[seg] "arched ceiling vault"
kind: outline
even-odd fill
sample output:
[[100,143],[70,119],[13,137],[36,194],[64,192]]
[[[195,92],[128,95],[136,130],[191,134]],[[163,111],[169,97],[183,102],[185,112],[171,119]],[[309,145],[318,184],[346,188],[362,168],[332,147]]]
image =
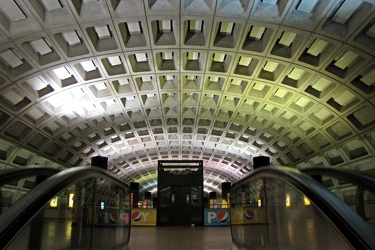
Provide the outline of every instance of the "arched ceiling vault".
[[319,165],[368,169],[374,161],[375,135],[375,59],[375,0],[114,0],[3,0],[0,7],[0,160],[5,164],[1,167],[34,164],[48,165],[60,168],[89,165],[91,157],[99,155],[109,157],[109,171],[128,182],[139,181],[143,191],[156,188],[156,168],[158,159],[204,159],[206,191],[219,191],[221,182],[238,180],[252,172],[252,157],[262,155],[269,156],[273,165],[285,165],[298,168]]

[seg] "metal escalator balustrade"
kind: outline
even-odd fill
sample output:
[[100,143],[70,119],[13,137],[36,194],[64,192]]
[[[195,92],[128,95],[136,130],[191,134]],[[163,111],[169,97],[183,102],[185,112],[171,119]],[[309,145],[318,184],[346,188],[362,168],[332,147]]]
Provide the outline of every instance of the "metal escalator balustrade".
[[130,232],[130,194],[128,185],[106,171],[95,167],[75,167],[58,173],[45,180],[20,199],[0,216],[0,249],[124,249],[128,247]]
[[47,178],[59,172],[60,170],[48,167],[40,166],[27,166],[23,167],[0,170],[0,203],[1,205],[0,210],[0,214],[7,209],[20,198],[28,192],[37,185]]
[[256,170],[244,180],[233,184],[231,191],[231,230],[233,243],[239,249],[375,249],[375,231],[358,215],[354,211],[318,182],[298,170],[287,167],[263,167]]
[[321,167],[314,167],[302,169],[300,171],[307,174],[320,182],[329,190],[349,206],[368,223],[375,229],[375,177],[372,176],[364,172],[348,169],[344,169]]

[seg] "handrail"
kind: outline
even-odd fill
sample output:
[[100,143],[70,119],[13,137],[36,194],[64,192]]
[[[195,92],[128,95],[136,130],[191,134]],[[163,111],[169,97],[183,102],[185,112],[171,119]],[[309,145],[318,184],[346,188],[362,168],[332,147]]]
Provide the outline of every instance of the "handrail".
[[270,177],[276,179],[280,179],[288,183],[300,191],[312,202],[316,205],[337,228],[350,244],[356,249],[374,249],[375,245],[375,230],[369,225],[357,214],[349,207],[322,185],[307,175],[295,169],[288,167],[260,167],[244,179],[232,185],[232,190],[241,185],[249,182],[251,179],[259,177]]
[[346,169],[331,168],[321,167],[314,167],[310,168],[300,169],[300,171],[308,175],[313,176],[320,175],[318,176],[324,175],[344,180],[356,185],[361,186],[367,190],[373,193],[375,193],[375,178],[358,171]]
[[5,169],[0,171],[0,186],[9,183],[13,181],[32,176],[42,176],[47,178],[59,172],[60,172],[60,170],[48,167],[38,166],[32,166],[28,167],[23,167],[19,168]]
[[0,249],[2,249],[8,245],[16,234],[26,225],[39,210],[61,190],[74,183],[85,178],[98,177],[104,177],[110,179],[116,184],[125,188],[130,188],[127,184],[104,170],[96,167],[75,167],[60,172],[52,176],[38,185],[14,204],[11,209],[6,210],[0,217]]

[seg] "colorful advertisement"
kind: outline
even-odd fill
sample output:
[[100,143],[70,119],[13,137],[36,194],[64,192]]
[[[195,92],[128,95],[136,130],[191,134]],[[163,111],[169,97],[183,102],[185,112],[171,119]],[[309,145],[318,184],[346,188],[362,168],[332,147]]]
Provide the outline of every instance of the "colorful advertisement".
[[99,210],[98,217],[98,225],[101,226],[125,226],[123,227],[129,226],[130,218],[130,214],[128,211],[110,210]]
[[229,209],[225,209],[221,208],[223,209],[205,209],[204,212],[204,225],[207,226],[223,226],[230,225],[230,211]]
[[134,226],[156,226],[157,220],[156,222],[157,214],[157,210],[155,209],[140,209],[134,208],[133,210],[132,208],[131,221],[131,225]]
[[265,208],[259,207],[249,208],[245,207],[241,207],[239,208],[232,208],[230,213],[231,215],[231,223],[234,224],[248,224],[265,223],[266,219]]

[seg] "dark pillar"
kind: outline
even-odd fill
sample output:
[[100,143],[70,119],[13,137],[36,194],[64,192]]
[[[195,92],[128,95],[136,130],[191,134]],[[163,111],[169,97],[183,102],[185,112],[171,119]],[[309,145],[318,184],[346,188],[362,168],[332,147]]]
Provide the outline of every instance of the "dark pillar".
[[108,169],[108,157],[99,156],[95,156],[91,158],[91,166],[94,167],[98,167],[103,169],[106,170]]
[[229,182],[224,182],[221,184],[222,192],[222,207],[225,208],[229,208],[230,206],[230,195],[231,183]]
[[269,166],[270,164],[270,158],[266,156],[256,156],[258,157],[253,157],[253,164],[254,170],[257,168],[264,166]]
[[131,204],[131,207],[136,208],[138,207],[139,195],[139,183],[135,182],[131,182],[130,185]]

